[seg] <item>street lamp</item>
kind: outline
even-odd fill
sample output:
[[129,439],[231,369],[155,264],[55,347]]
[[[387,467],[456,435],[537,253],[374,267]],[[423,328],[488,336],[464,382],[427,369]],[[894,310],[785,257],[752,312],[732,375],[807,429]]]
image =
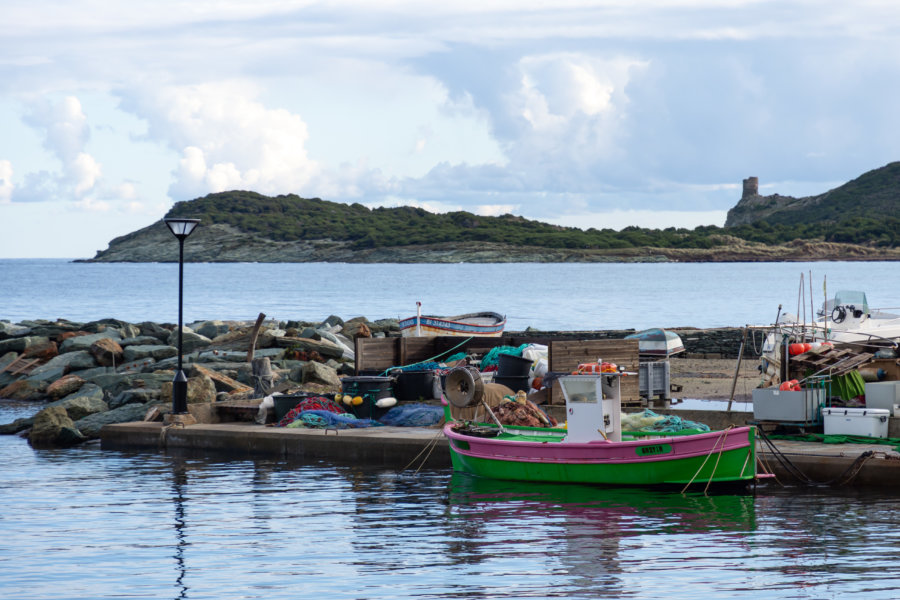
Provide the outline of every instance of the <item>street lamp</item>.
[[172,415],[184,415],[187,411],[187,379],[182,369],[183,308],[183,252],[185,239],[192,233],[199,223],[200,219],[166,218],[164,222],[179,241],[179,253],[178,332],[178,368],[173,381],[173,396]]

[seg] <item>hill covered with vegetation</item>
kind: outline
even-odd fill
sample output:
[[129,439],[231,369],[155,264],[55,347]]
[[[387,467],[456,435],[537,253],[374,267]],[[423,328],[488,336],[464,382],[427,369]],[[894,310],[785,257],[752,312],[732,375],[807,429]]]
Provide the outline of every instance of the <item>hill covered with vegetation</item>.
[[[741,260],[900,259],[900,163],[893,163],[815,198],[796,199],[783,196],[743,198],[734,209],[744,222],[735,226],[652,229],[629,227],[622,230],[562,227],[511,215],[487,217],[461,211],[437,214],[413,207],[375,208],[288,195],[270,197],[247,191],[223,192],[176,204],[166,216],[200,218],[202,224],[185,248],[187,260],[233,261],[448,262],[667,260]],[[175,261],[172,239],[161,221],[151,226],[111,241],[109,249],[98,253],[94,261]]]

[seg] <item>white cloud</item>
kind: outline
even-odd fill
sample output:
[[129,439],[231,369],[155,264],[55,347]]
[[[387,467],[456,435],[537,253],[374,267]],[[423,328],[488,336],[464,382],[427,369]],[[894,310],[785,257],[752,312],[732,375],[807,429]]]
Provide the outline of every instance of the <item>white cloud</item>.
[[0,204],[6,204],[10,202],[14,187],[12,182],[13,170],[11,161],[3,159],[5,160],[0,160]]
[[236,189],[251,189],[266,194],[292,193],[315,187],[317,177],[321,176],[321,167],[307,156],[306,145],[309,136],[306,123],[297,115],[286,110],[269,108],[255,99],[257,89],[246,82],[233,81],[183,86],[171,86],[132,95],[125,103],[147,119],[150,125],[148,135],[165,143],[181,154],[174,181],[170,188],[170,196],[175,199],[188,199],[208,193]]

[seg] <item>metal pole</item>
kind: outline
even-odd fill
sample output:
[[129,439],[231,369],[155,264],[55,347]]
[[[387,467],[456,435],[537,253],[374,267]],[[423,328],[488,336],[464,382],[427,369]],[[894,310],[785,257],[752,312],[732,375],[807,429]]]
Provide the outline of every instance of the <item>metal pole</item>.
[[187,380],[183,370],[182,358],[183,338],[183,260],[184,236],[178,236],[179,242],[179,260],[178,327],[178,368],[173,381],[173,403],[172,412],[175,414],[183,414],[187,412]]

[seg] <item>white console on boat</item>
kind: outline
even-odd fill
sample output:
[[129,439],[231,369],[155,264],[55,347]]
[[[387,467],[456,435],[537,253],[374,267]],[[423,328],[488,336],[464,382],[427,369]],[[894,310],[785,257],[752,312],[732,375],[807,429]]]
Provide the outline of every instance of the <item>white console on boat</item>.
[[559,378],[566,403],[567,435],[564,441],[572,443],[583,443],[606,440],[621,442],[621,408],[620,373],[599,373],[598,374],[568,375]]

